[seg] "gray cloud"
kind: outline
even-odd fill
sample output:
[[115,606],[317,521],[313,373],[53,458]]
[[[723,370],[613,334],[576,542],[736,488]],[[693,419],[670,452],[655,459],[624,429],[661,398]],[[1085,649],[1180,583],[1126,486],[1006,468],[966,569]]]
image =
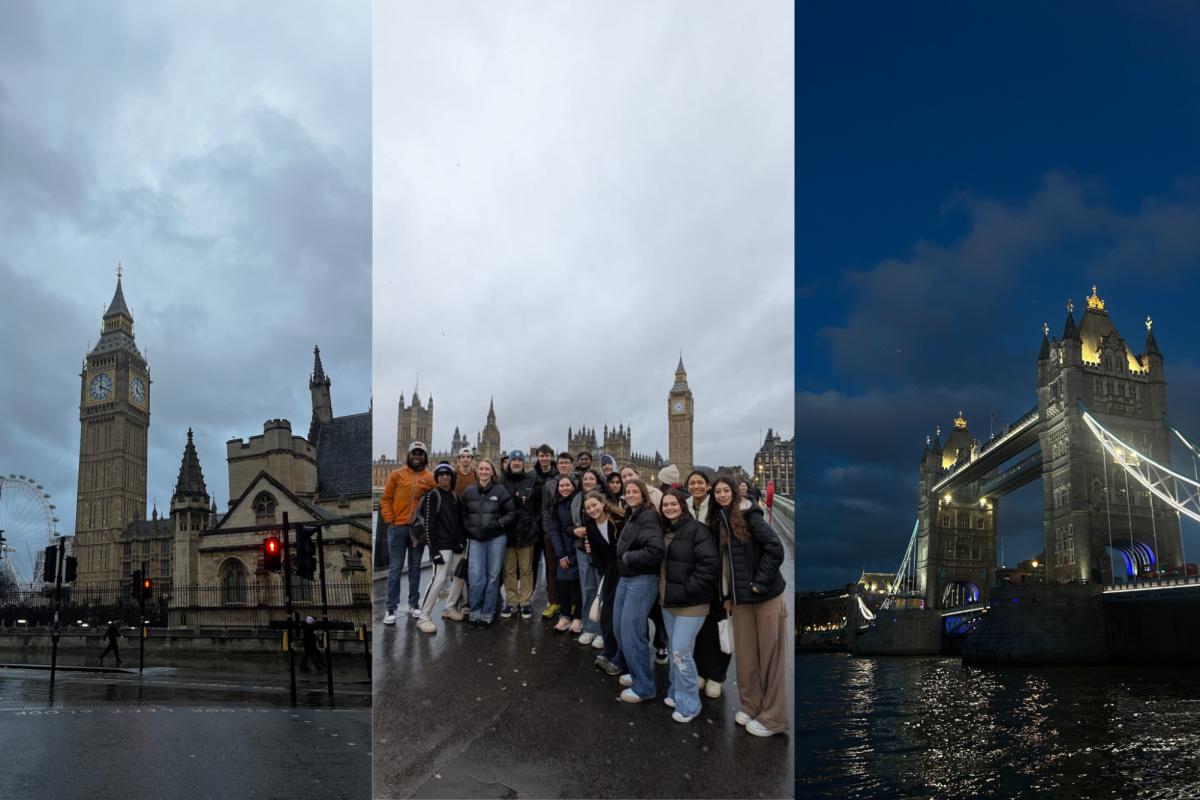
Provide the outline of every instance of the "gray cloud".
[[434,448],[447,449],[456,424],[475,439],[493,394],[505,448],[545,441],[564,446],[567,426],[632,423],[634,450],[667,452],[666,399],[681,346],[696,404],[696,461],[749,466],[763,429],[790,425],[794,374],[793,13],[788,6],[671,3],[631,6],[618,15],[606,4],[540,5],[538,11],[476,2],[464,8],[395,3],[375,9],[375,390],[382,412],[376,428],[376,453],[394,452],[396,397],[411,394],[418,371],[422,397],[435,396]]
[[1,381],[0,471],[33,474],[54,495],[62,532],[73,532],[78,444],[79,373],[86,342],[98,338],[101,312],[112,296],[118,259],[125,267],[124,290],[135,317],[138,345],[147,349],[153,382],[148,494],[162,509],[169,502],[188,428],[192,427],[210,491],[222,506],[228,499],[224,441],[260,433],[264,419],[283,416],[306,434],[310,410],[307,383],[314,345],[320,344],[338,415],[367,410],[370,384],[371,134],[370,5],[258,4],[247,9],[233,4],[4,4],[0,18],[0,294],[11,301],[0,322],[0,334],[10,346],[0,351],[0,370],[19,379]]

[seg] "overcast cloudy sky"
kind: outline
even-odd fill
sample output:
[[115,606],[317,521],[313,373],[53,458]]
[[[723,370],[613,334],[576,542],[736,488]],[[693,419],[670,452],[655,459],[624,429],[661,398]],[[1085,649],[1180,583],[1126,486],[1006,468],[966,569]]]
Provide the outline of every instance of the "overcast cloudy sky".
[[762,430],[781,427],[789,437],[793,423],[794,61],[791,4],[652,3],[583,3],[380,4],[374,18],[375,161],[374,392],[378,408],[375,453],[395,454],[397,397],[411,396],[418,371],[422,399],[435,396],[433,448],[447,449],[456,424],[475,439],[493,394],[504,449],[543,442],[565,447],[567,426],[631,423],[635,451],[667,454],[666,401],[681,348],[696,406],[694,457],[698,463],[750,466]]
[[98,340],[102,312],[113,296],[118,260],[124,264],[124,293],[135,317],[137,343],[147,349],[152,379],[148,493],[161,510],[169,504],[189,426],[193,428],[208,488],[223,509],[229,499],[224,442],[261,433],[264,419],[286,416],[303,436],[311,414],[307,383],[314,345],[321,345],[337,415],[368,410],[370,385],[370,306],[371,84],[369,4],[186,2],[160,3],[11,3],[0,4],[0,297],[5,300],[0,320],[0,471],[34,475],[54,497],[62,533],[74,532],[80,374],[86,343]]

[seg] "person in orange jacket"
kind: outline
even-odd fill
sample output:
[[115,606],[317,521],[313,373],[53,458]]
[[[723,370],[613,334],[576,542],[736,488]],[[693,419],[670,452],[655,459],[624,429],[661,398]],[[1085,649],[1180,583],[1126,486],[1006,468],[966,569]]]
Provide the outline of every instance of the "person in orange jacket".
[[385,624],[394,624],[399,603],[401,573],[407,562],[409,614],[415,618],[419,617],[421,560],[425,543],[418,543],[413,534],[412,522],[416,517],[421,498],[437,486],[432,473],[426,469],[427,449],[423,443],[418,441],[409,446],[406,465],[391,473],[380,501],[380,512],[388,528],[389,567],[387,587]]

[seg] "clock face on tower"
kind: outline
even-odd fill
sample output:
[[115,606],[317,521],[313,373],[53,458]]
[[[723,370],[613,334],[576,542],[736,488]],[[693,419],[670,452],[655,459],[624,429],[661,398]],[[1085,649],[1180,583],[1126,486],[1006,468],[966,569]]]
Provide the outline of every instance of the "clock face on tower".
[[111,394],[112,388],[112,379],[110,375],[106,373],[102,373],[93,378],[90,383],[88,392],[90,397],[97,402],[106,399]]
[[135,376],[131,378],[130,387],[130,396],[133,401],[139,405],[144,404],[146,396],[146,388],[144,383],[140,377]]
[[672,410],[676,413],[682,413],[684,410],[684,404],[682,400],[675,400],[672,405]]

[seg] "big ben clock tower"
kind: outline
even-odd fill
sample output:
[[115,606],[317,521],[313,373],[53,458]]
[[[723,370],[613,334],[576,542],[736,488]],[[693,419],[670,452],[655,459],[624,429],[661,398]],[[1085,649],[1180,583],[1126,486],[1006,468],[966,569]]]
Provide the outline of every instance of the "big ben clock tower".
[[670,462],[679,469],[681,478],[685,478],[693,467],[693,423],[694,417],[693,396],[687,383],[687,377],[681,354],[675,375],[675,380],[668,397],[668,410],[669,430],[668,455]]
[[123,296],[120,267],[114,296],[103,317],[101,337],[87,354],[81,376],[80,422],[81,432],[74,552],[78,560],[79,583],[120,580],[122,556],[117,552],[118,538],[131,521],[146,519],[147,440],[150,412],[150,382],[147,362],[135,345],[133,318]]

